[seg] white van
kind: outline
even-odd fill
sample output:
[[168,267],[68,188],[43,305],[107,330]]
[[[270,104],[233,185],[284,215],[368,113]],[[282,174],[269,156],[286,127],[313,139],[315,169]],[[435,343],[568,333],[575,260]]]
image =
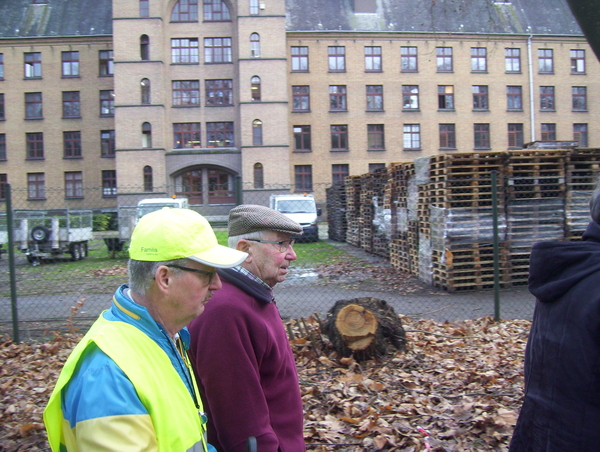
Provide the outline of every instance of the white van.
[[312,194],[287,194],[283,195],[270,195],[270,207],[280,212],[289,218],[295,221],[301,225],[303,229],[303,233],[301,237],[297,237],[297,240],[314,242],[318,241],[318,218],[322,213],[321,209],[316,207],[316,203]]

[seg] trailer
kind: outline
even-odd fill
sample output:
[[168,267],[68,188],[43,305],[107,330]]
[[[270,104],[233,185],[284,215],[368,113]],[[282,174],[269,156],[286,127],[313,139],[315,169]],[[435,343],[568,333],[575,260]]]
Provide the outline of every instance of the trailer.
[[35,266],[49,259],[63,258],[68,254],[73,262],[86,258],[88,254],[88,242],[93,239],[93,212],[89,210],[51,209],[15,210],[13,214],[14,241],[21,251],[26,255],[28,262]]

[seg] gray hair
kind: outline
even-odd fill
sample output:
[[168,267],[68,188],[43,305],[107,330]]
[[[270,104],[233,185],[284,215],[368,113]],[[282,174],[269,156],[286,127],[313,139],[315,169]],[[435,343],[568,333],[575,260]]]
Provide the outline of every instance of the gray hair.
[[[154,279],[156,270],[163,265],[176,265],[185,266],[187,263],[187,259],[179,259],[167,261],[154,262],[150,261],[141,261],[130,259],[128,264],[129,286],[131,290],[142,295],[146,295],[150,288]],[[175,274],[179,274],[181,270],[174,268],[172,269]]]
[[266,240],[270,231],[266,230],[262,230],[260,231],[228,237],[228,244],[229,248],[236,249],[239,241],[243,239],[250,240],[248,239]]

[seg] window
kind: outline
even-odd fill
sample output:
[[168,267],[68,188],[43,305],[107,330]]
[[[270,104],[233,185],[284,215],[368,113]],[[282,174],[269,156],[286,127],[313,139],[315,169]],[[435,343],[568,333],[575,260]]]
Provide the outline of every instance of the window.
[[207,169],[208,189],[208,198],[209,204],[235,204],[235,193],[233,190],[233,179],[231,175],[225,171],[214,169]]
[[6,136],[4,133],[0,133],[0,161],[6,161],[7,159],[6,146]]
[[115,157],[115,130],[103,130],[100,132],[101,142],[101,157]]
[[175,38],[171,40],[171,62],[175,64],[192,64],[199,63],[199,44],[197,38]]
[[6,186],[8,183],[7,173],[3,173],[5,174],[0,173],[0,200],[5,200],[6,198]]
[[191,106],[196,107],[200,104],[199,80],[182,80],[180,81],[172,81],[172,102],[174,107],[187,107]]
[[41,52],[28,52],[24,54],[24,78],[41,78],[42,75],[41,70],[42,61],[41,60]]
[[346,85],[329,85],[330,101],[330,111],[347,111],[346,92]]
[[114,116],[114,90],[100,90],[100,116]]
[[292,86],[293,111],[310,111],[310,86]]
[[574,141],[577,141],[579,147],[588,147],[588,124],[573,124],[573,131]]
[[302,46],[291,46],[291,55],[292,71],[297,72],[308,72],[308,47]]
[[382,71],[382,54],[380,46],[365,46],[364,50],[365,56],[365,70],[377,72]]
[[328,59],[329,71],[341,72],[345,71],[345,46],[328,46]]
[[376,171],[380,169],[382,169],[386,167],[385,163],[369,163],[368,167],[368,171],[371,173]]
[[207,134],[207,141],[208,147],[234,147],[234,137],[233,122],[210,122],[206,124]]
[[510,124],[509,122],[508,127],[508,148],[523,148],[524,142],[523,128],[523,124],[516,123]]
[[420,124],[404,124],[403,129],[403,150],[420,150],[421,146],[420,135]]
[[251,57],[255,58],[259,58],[260,56],[260,37],[258,33],[252,33],[250,37],[250,43]]
[[256,102],[260,102],[261,100],[261,81],[260,77],[254,75],[251,79],[251,97],[252,101]]
[[264,169],[262,164],[260,163],[255,163],[253,167],[253,188],[257,189],[261,189],[264,188]]
[[226,5],[222,0],[203,0],[204,12],[204,21],[227,21],[231,20],[230,14],[229,10]]
[[299,192],[306,191],[312,191],[312,165],[295,165],[294,169],[295,181],[295,191]]
[[142,17],[149,17],[149,0],[140,0],[139,3],[139,16]]
[[508,73],[521,73],[521,48],[505,48],[505,71]]
[[490,144],[490,124],[474,124],[474,149],[490,149],[491,145]]
[[368,150],[385,150],[384,124],[367,124]]
[[204,48],[205,63],[223,63],[232,61],[232,57],[231,38],[205,38],[204,41],[205,50]]
[[545,111],[555,111],[555,105],[554,86],[540,86],[540,110]]
[[257,0],[250,0],[249,3],[249,8],[250,6],[249,13],[251,15],[258,15],[259,13],[259,1]]
[[184,173],[179,177],[181,177],[180,181],[181,186],[177,190],[177,195],[183,195],[188,197],[188,199],[197,199],[197,202],[202,202],[202,170],[192,170]]
[[62,65],[62,77],[79,77],[79,51],[64,51],[61,53]]
[[332,167],[332,183],[343,182],[344,182],[346,177],[349,176],[349,165],[347,164],[333,164]]
[[38,200],[45,199],[45,173],[27,173],[28,195],[28,200]]
[[539,73],[553,73],[553,49],[538,49],[538,67]]
[[556,124],[552,123],[542,123],[541,126],[541,140],[544,141],[555,141],[556,139]]
[[177,22],[194,21],[198,21],[198,0],[179,0],[175,5],[172,11],[171,17],[171,21]]
[[311,129],[309,124],[304,126],[293,126],[294,140],[295,146],[294,151],[311,151]]
[[65,198],[83,198],[83,177],[81,171],[77,171],[73,172],[64,172],[65,184]]
[[199,122],[195,122],[191,123],[173,123],[173,146],[175,149],[188,148],[201,148],[201,131]]
[[471,50],[471,72],[487,72],[487,49],[484,47],[472,47]]
[[63,118],[81,118],[80,97],[80,91],[68,91],[66,92],[62,92],[62,112]]
[[4,78],[4,62],[3,53],[0,53],[0,80],[3,80]]
[[150,60],[150,50],[149,37],[145,34],[143,34],[140,38],[140,57],[142,61],[146,61]]
[[438,110],[454,110],[454,91],[453,86],[449,85],[438,85]]
[[5,100],[4,93],[0,93],[0,120],[5,120]]
[[152,127],[150,123],[145,121],[142,125],[142,148],[151,148],[152,146]]
[[331,151],[348,151],[348,129],[347,125],[330,125],[331,145]]
[[585,50],[579,49],[570,49],[571,69],[571,74],[581,74],[585,73],[586,69],[585,64]]
[[403,110],[419,110],[419,87],[416,85],[402,85],[403,106]]
[[522,102],[522,86],[507,86],[507,110],[512,111],[522,111],[523,107]]
[[383,111],[383,85],[366,85],[366,92],[367,110],[372,111]]
[[26,119],[40,119],[43,117],[42,110],[42,93],[38,92],[34,93],[25,93],[25,103]]
[[488,110],[489,108],[488,89],[488,85],[472,85],[473,101],[473,110]]
[[117,193],[117,189],[116,172],[115,170],[102,170],[102,183],[103,191],[102,193],[103,197],[116,197]]
[[450,47],[436,47],[436,54],[437,72],[453,72],[453,49]]
[[456,149],[455,124],[439,124],[439,131],[440,149]]
[[206,106],[226,106],[233,105],[233,101],[232,80],[205,80]]
[[113,50],[103,50],[99,52],[99,76],[110,76],[114,75],[114,71]]
[[152,192],[153,190],[153,170],[151,166],[147,165],[143,167],[143,177],[144,191],[147,192]]
[[401,46],[401,72],[418,72],[418,54],[417,47],[413,46]]
[[63,132],[63,136],[64,158],[82,158],[81,131],[73,131],[71,132]]
[[140,81],[141,94],[141,104],[143,105],[147,105],[151,104],[150,80],[146,78],[145,78]]
[[587,111],[587,91],[586,87],[582,86],[572,86],[572,111]]
[[252,125],[252,129],[253,145],[256,146],[260,146],[263,144],[262,127],[263,122],[257,119],[253,121]]

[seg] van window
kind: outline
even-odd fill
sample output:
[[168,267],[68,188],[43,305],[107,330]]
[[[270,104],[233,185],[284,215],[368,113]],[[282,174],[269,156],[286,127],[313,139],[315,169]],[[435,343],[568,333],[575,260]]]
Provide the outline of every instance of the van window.
[[316,213],[316,207],[314,201],[310,199],[302,199],[300,200],[282,200],[278,201],[277,206],[277,210],[282,213]]

